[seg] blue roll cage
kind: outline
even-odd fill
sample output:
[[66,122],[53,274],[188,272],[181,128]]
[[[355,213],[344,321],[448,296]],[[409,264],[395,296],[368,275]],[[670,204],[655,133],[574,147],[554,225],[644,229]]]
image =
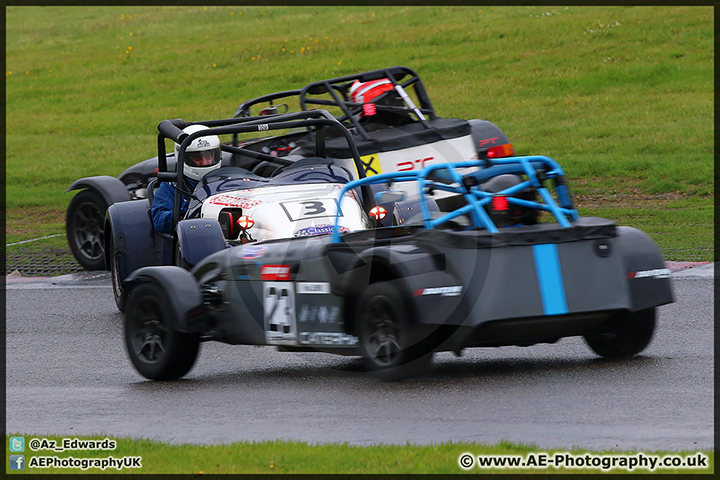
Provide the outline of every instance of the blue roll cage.
[[[572,226],[570,222],[579,219],[577,211],[573,206],[569,191],[564,182],[564,171],[557,162],[547,156],[521,156],[503,158],[434,164],[417,171],[406,171],[380,174],[349,182],[342,189],[339,196],[340,201],[347,191],[364,185],[401,182],[417,182],[419,190],[419,200],[425,229],[431,229],[454,218],[468,214],[472,221],[472,227],[481,227],[492,233],[500,231],[483,207],[499,196],[505,197],[509,204],[550,212],[561,227],[568,228]],[[463,195],[468,204],[437,218],[432,219],[426,196],[431,190],[439,190]],[[505,173],[525,174],[527,180],[495,193],[482,191],[477,184],[465,183],[463,179],[469,177],[478,181]],[[527,188],[534,188],[541,197],[542,202],[525,200],[511,196]],[[544,171],[544,179],[556,179],[555,190],[558,202],[537,175],[537,171]],[[336,214],[331,243],[338,243],[341,237],[338,227],[340,210]],[[481,170],[462,175],[456,169],[477,167]]]

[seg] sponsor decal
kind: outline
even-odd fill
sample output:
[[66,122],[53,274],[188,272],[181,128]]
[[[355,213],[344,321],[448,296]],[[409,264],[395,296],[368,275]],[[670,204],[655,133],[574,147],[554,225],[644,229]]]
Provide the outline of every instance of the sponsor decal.
[[669,269],[655,269],[643,271],[633,272],[628,274],[628,279],[649,278],[661,279],[664,278],[669,278],[671,273]]
[[322,332],[299,332],[299,344],[325,345],[346,346],[352,346],[358,344],[358,338],[354,336],[342,333]]
[[414,296],[438,295],[445,296],[459,296],[462,291],[462,286],[449,286],[445,287],[436,287],[421,289],[416,289]]
[[200,139],[197,139],[197,147],[206,147],[210,146],[210,142],[202,138],[198,138]]
[[[334,229],[334,225],[325,224],[323,225],[318,225],[300,229],[294,232],[294,237],[299,237],[319,235],[324,234],[333,233]],[[342,226],[337,226],[340,233],[348,232],[349,228]]]
[[290,281],[290,266],[286,265],[263,265],[261,268],[261,280],[274,281]]
[[499,137],[493,137],[491,138],[486,139],[482,140],[479,140],[478,144],[479,148],[490,144],[495,146],[497,139],[498,141]]
[[434,160],[433,156],[429,157],[413,160],[415,161],[407,161],[398,163],[397,166],[398,171],[407,171],[414,170],[417,166],[417,168],[421,169],[425,167],[426,162]]
[[211,198],[208,203],[215,205],[229,207],[235,207],[239,208],[248,209],[252,208],[262,203],[262,200],[254,200],[245,198],[241,198],[235,197],[231,195],[218,195]]
[[249,245],[244,247],[243,247],[240,253],[244,259],[255,259],[260,257],[264,255],[267,251],[267,247],[263,246],[257,246]]
[[327,282],[298,282],[296,285],[296,290],[298,294],[330,294],[330,284]]
[[313,305],[302,305],[298,314],[298,322],[302,323],[306,322],[325,323],[337,323],[340,311],[339,306]]
[[[279,344],[292,345],[297,344],[297,334],[296,321],[294,312],[295,308],[295,301],[292,283],[284,282],[263,282],[263,299],[265,331],[266,340],[268,344]],[[289,276],[289,266],[288,271]]]
[[383,173],[382,170],[378,154],[373,154],[360,157],[363,168],[367,177]]

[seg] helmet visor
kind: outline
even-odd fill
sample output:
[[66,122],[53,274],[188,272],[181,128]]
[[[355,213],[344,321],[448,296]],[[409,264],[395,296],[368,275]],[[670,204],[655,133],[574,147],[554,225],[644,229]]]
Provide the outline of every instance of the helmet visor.
[[184,163],[192,167],[209,167],[218,164],[221,160],[221,150],[219,147],[214,149],[199,151],[185,151]]

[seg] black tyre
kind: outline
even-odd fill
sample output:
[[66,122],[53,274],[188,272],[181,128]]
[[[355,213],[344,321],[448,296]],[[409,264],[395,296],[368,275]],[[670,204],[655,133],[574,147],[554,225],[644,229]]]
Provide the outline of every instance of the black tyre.
[[83,190],[74,196],[68,207],[66,221],[66,233],[70,248],[77,261],[87,270],[105,270],[105,266],[102,231],[106,211],[108,206],[99,194],[91,190]]
[[368,369],[379,379],[389,381],[405,379],[421,373],[430,366],[432,359],[432,350],[428,348],[418,329],[410,322],[407,306],[399,289],[390,282],[381,282],[369,285],[362,294],[358,303],[357,323],[359,331],[361,352]]
[[594,352],[603,357],[613,359],[627,358],[639,353],[647,347],[652,338],[656,321],[656,312],[654,307],[636,312],[628,312],[615,316],[611,321],[606,332],[585,336],[585,341]]
[[126,349],[133,364],[139,373],[147,378],[155,380],[170,380],[180,378],[190,371],[199,353],[199,335],[180,332],[174,329],[173,313],[168,295],[160,286],[152,283],[143,283],[133,289],[128,299],[124,325]]
[[180,246],[181,245],[176,245],[175,248],[175,252],[174,265],[178,266],[187,270],[191,269],[189,265],[184,261],[183,256],[182,250]]
[[[115,253],[114,238],[110,242],[110,264],[111,280],[113,291],[114,299],[117,307],[120,312],[124,312],[128,296],[127,291],[124,289],[120,280],[118,264],[119,260]],[[112,235],[112,232],[107,232],[111,235]]]

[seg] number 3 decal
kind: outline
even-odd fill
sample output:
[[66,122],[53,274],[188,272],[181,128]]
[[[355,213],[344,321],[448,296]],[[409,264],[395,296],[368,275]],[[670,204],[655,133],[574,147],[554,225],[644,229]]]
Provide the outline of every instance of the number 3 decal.
[[[335,199],[320,199],[318,200],[290,202],[284,202],[280,204],[291,222],[317,217],[334,217],[338,204]],[[342,211],[340,215],[342,218]]]
[[325,213],[326,211],[325,207],[323,206],[323,202],[319,201],[308,201],[304,202],[300,202],[303,207],[301,214],[302,217],[319,215]]

